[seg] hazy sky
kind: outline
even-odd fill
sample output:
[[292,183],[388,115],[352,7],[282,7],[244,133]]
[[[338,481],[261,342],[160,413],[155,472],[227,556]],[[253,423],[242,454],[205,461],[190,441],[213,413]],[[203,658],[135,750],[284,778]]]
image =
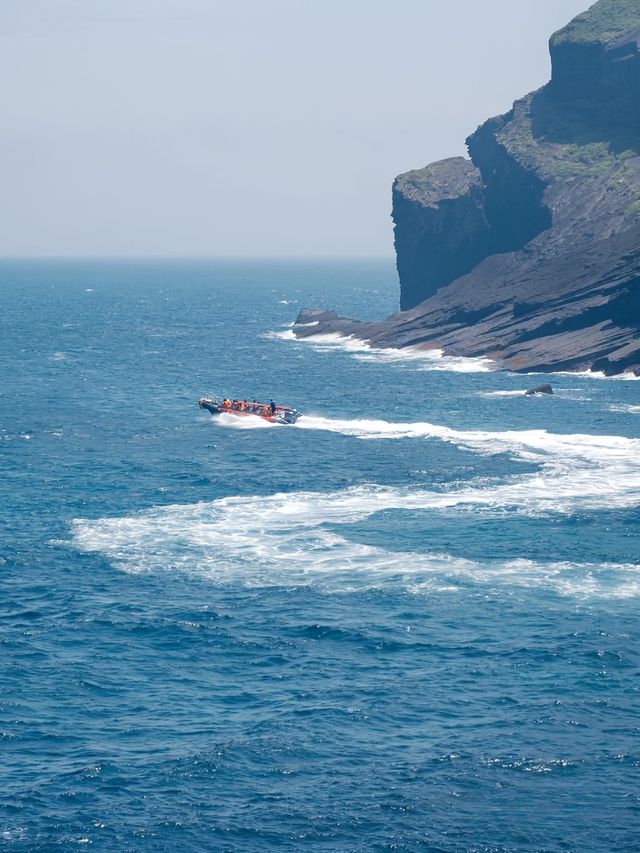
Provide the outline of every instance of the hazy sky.
[[551,32],[589,5],[589,0],[234,0],[1,0],[0,184],[3,188],[0,227],[0,255],[373,256],[392,255],[391,184],[396,174],[440,158],[465,153],[464,138],[485,118],[507,110],[514,99],[545,83],[549,75],[547,40]]

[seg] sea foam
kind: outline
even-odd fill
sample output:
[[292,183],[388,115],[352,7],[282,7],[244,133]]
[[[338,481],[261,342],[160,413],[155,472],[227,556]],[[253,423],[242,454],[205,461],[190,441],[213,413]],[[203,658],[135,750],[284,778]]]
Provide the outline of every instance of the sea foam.
[[[394,348],[377,348],[354,336],[348,336],[337,333],[319,334],[299,339],[290,327],[283,331],[269,333],[268,337],[290,342],[308,343],[315,351],[343,350],[352,354],[354,358],[360,361],[396,364],[415,364],[421,371],[447,371],[469,373],[488,372],[495,369],[495,364],[490,359],[481,357],[471,358],[445,355],[441,349],[423,349],[416,347]],[[317,325],[317,320],[301,327]]]
[[349,540],[349,526],[384,510],[425,511],[472,508],[481,512],[521,513],[529,515],[637,505],[640,501],[640,441],[615,436],[557,435],[541,430],[492,432],[463,431],[428,423],[394,423],[378,420],[342,420],[304,417],[295,428],[328,430],[364,439],[439,439],[481,454],[507,453],[538,465],[538,471],[493,484],[478,480],[448,491],[362,485],[334,493],[304,491],[266,496],[228,497],[209,502],[154,508],[121,518],[77,519],[73,522],[73,543],[79,550],[102,553],[117,567],[129,572],[178,570],[196,573],[219,583],[238,582],[253,586],[316,584],[329,591],[348,591],[398,583],[413,590],[456,590],[462,582],[543,586],[564,595],[623,597],[640,594],[640,569],[634,564],[589,565],[563,562],[543,563],[527,560],[480,562],[446,555],[394,551]]
[[260,417],[250,415],[244,416],[240,416],[222,413],[211,419],[213,424],[218,427],[223,427],[229,429],[243,430],[268,429],[279,426]]

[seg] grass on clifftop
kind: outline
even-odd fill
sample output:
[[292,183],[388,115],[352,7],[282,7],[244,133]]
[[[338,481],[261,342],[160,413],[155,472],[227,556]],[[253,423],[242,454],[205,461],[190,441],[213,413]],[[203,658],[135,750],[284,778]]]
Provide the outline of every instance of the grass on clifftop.
[[622,37],[627,33],[632,33],[640,29],[640,0],[599,0],[586,11],[575,18],[565,27],[554,34],[551,39],[552,46],[558,46],[569,43],[587,43],[600,42],[609,43]]

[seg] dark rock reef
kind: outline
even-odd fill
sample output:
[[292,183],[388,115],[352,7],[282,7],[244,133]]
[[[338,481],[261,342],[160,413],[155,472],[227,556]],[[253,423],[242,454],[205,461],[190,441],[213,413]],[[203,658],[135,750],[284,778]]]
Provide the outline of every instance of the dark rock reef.
[[540,394],[553,395],[553,390],[551,385],[547,383],[539,385],[526,391],[524,396],[532,396]]
[[640,0],[601,0],[550,38],[553,75],[548,85],[516,102],[507,114],[490,119],[467,139],[470,161],[458,156],[397,177],[392,190],[397,264],[401,288],[401,312],[377,324],[339,318],[331,312],[302,312],[293,330],[300,337],[330,332],[356,335],[376,346],[438,348],[451,355],[491,357],[502,368],[519,371],[596,369],[612,375],[630,370],[640,374]]

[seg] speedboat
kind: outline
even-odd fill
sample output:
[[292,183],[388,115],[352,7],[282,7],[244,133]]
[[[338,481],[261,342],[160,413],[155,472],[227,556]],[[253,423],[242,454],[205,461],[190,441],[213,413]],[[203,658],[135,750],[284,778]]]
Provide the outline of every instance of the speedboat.
[[199,407],[207,410],[213,415],[226,414],[241,417],[258,417],[272,423],[287,425],[295,424],[301,413],[292,407],[265,403],[231,400],[225,398],[221,400],[215,397],[203,397],[198,400]]

